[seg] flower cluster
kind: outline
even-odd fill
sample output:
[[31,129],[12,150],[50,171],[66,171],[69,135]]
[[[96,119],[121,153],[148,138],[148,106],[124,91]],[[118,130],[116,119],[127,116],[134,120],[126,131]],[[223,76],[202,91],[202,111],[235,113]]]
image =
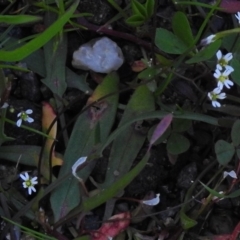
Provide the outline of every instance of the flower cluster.
[[217,59],[217,63],[215,71],[213,75],[217,81],[217,87],[210,92],[208,94],[209,99],[212,101],[212,106],[215,107],[221,107],[221,104],[216,100],[220,99],[224,99],[226,98],[226,94],[223,92],[221,92],[223,89],[225,87],[229,89],[234,84],[229,78],[230,74],[235,70],[229,65],[229,61],[232,60],[233,56],[232,53],[228,53],[225,55],[222,54],[221,50],[220,50],[216,53]]
[[[213,75],[217,81],[217,87],[207,94],[209,98],[212,102],[213,107],[219,107],[222,105],[216,100],[226,98],[226,94],[224,92],[220,92],[223,90],[223,86],[229,89],[235,84],[229,79],[230,74],[235,70],[229,65],[228,64],[230,60],[232,60],[233,57],[232,53],[228,53],[224,56],[220,50],[219,50],[216,55],[218,61],[216,67],[215,73]],[[224,36],[225,35],[218,33],[220,34],[213,34],[209,36],[201,41],[201,45],[205,46],[211,43]],[[239,26],[240,24],[240,12],[237,12],[238,13],[234,15],[238,21]]]

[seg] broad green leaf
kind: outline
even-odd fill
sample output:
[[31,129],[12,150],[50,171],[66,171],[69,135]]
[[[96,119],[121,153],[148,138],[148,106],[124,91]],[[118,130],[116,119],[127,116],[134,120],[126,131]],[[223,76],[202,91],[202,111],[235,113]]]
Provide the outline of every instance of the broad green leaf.
[[[60,178],[71,172],[73,164],[81,157],[90,155],[97,150],[96,139],[96,132],[100,134],[100,141],[105,142],[114,122],[118,103],[118,94],[115,94],[105,99],[97,102],[94,106],[90,107],[83,113],[79,116],[73,128],[64,156],[64,163],[60,171],[59,176]],[[57,221],[78,205],[80,204],[81,198],[81,193],[78,180],[71,175],[67,180],[60,185],[52,192],[51,199],[51,204],[54,214],[55,221]],[[116,73],[112,72],[105,77],[103,81],[96,89],[88,100],[87,106],[101,98],[111,93],[117,92],[118,88],[118,77]],[[89,163],[85,167],[77,173],[84,180],[86,180],[94,167],[95,162],[93,161]]]
[[186,230],[191,228],[195,226],[197,223],[196,221],[190,218],[182,211],[180,211],[180,216],[181,224],[183,228],[184,229]]
[[182,12],[176,12],[173,17],[172,21],[172,25],[173,31],[176,36],[183,41],[184,44],[189,47],[194,43],[194,38],[192,34],[192,32],[187,16]]
[[0,21],[1,23],[10,24],[22,24],[29,23],[38,22],[42,20],[42,17],[38,16],[26,15],[15,15],[17,16],[9,15],[0,15]]
[[[24,59],[23,62],[27,63],[28,68],[32,71],[38,74],[43,77],[46,77],[46,71],[45,67],[44,54],[42,50],[37,50]],[[86,78],[87,74],[83,74],[79,75],[74,72],[67,67],[66,68],[66,80],[67,86],[81,90],[81,91],[91,93],[92,91],[86,82]]]
[[0,50],[0,61],[5,61],[9,62],[20,61],[44,45],[54,36],[59,32],[60,32],[63,27],[68,20],[70,19],[77,7],[79,3],[79,0],[76,0],[68,10],[56,21],[48,28],[42,33],[38,36],[24,45],[14,50],[10,51],[8,51]]
[[224,166],[228,164],[231,160],[235,152],[234,146],[231,144],[223,140],[218,140],[215,144],[215,150],[217,157],[218,163]]
[[171,153],[172,154],[177,155],[182,153],[186,151],[187,151],[190,146],[190,143],[188,139],[182,135],[178,133],[172,133],[169,138],[167,142],[167,151]]
[[158,28],[156,31],[155,42],[156,46],[161,50],[167,53],[174,54],[180,54],[184,53],[187,49],[188,47],[183,43],[181,39],[180,39],[175,35],[171,32],[167,30],[162,28]]
[[[122,176],[129,171],[132,166],[133,162],[136,158],[146,139],[147,135],[147,130],[143,125],[142,127],[142,122],[138,122],[133,125],[128,127],[120,133],[118,137],[114,141],[111,150],[104,183],[100,185],[102,189],[106,189],[114,183],[118,179]],[[154,111],[154,99],[152,94],[145,85],[142,85],[137,88],[133,94],[127,105],[121,120],[118,126],[122,126],[126,122],[130,120],[135,116],[139,115],[140,113]],[[113,209],[115,200],[111,201],[106,203],[106,211],[104,218],[111,217]],[[115,173],[118,172],[118,174]]]
[[233,58],[230,63],[231,63],[231,65],[234,69],[234,70],[231,74],[231,76],[234,82],[239,86],[240,86],[240,77],[239,79],[240,73],[240,62],[237,58]]
[[232,128],[231,133],[231,137],[233,144],[235,147],[240,145],[240,120],[236,120]]
[[192,125],[192,121],[187,119],[179,119],[175,118],[173,121],[172,127],[174,131],[179,132],[184,132],[188,130],[191,126]]
[[221,45],[221,40],[218,40],[210,44],[203,49],[198,52],[195,56],[185,62],[188,64],[191,64],[200,62],[208,60],[214,56],[219,49]]
[[[237,33],[235,34],[230,34],[224,37],[223,37],[222,41],[222,45],[221,47],[226,49],[227,51],[231,52],[233,49],[234,44],[235,44],[237,39],[239,38],[239,34]],[[235,54],[235,51],[234,52]]]

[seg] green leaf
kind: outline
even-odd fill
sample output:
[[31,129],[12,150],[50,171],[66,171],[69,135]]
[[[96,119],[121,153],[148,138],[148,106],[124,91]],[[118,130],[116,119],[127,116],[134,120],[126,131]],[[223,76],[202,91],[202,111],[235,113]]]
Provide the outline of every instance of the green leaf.
[[134,15],[130,17],[125,20],[126,23],[131,26],[136,27],[137,27],[143,24],[145,20],[143,16],[139,15]]
[[[114,94],[106,99],[99,101],[93,106],[89,108],[82,114],[78,118],[74,125],[64,156],[64,163],[59,174],[59,179],[71,171],[73,164],[81,157],[90,155],[97,150],[96,139],[96,131],[100,133],[100,141],[105,142],[110,132],[115,119],[118,102],[118,94]],[[54,213],[55,221],[56,221],[65,216],[67,213],[80,204],[81,198],[81,193],[79,183],[75,177],[70,176],[67,180],[57,187],[52,193],[50,201]],[[118,89],[118,83],[119,79],[116,73],[112,72],[106,76],[101,84],[100,83],[88,100],[87,105],[88,105],[111,93],[116,93]],[[80,171],[78,173],[84,181],[86,180],[94,167],[95,161],[91,162]]]
[[182,211],[180,211],[180,218],[181,224],[183,228],[183,229],[187,230],[185,229],[189,229],[195,226],[197,223],[196,221],[190,218]]
[[0,15],[0,21],[1,23],[10,24],[22,24],[29,23],[38,22],[42,20],[42,17],[38,16],[26,15],[18,15],[14,16],[10,15]]
[[220,193],[212,189],[200,181],[200,182],[203,186],[210,194],[219,198],[225,198],[227,197],[223,194],[220,194]]
[[145,17],[143,18],[146,19],[147,17],[147,13],[146,9],[143,4],[142,4],[137,0],[131,0],[131,4],[133,15],[137,15]]
[[154,11],[155,0],[147,0],[145,4],[145,10],[146,8],[148,18],[149,18],[153,15]]
[[240,86],[240,77],[239,79],[240,73],[240,61],[236,58],[234,57],[231,61],[231,65],[234,69],[234,70],[231,74],[231,76],[234,82],[239,86]]
[[[39,49],[31,54],[22,61],[25,62],[30,70],[38,74],[43,77],[46,77],[46,70],[45,66],[44,55],[43,50],[41,50]],[[66,68],[66,82],[68,87],[70,87],[78,89],[84,92],[88,92],[91,93],[92,91],[88,85],[87,85],[86,81],[87,73],[79,75],[74,72],[67,67]]]
[[214,190],[210,188],[206,185],[204,183],[200,182],[204,187],[205,189],[209,191],[212,195],[217,197],[220,198],[235,198],[240,196],[240,190],[237,190],[227,195],[221,194]]
[[188,48],[182,41],[181,39],[180,39],[175,35],[171,32],[167,30],[162,28],[158,28],[156,31],[155,42],[156,46],[161,50],[167,53],[174,54],[183,54]]
[[187,151],[190,146],[190,143],[188,139],[182,135],[178,133],[172,133],[169,138],[167,142],[167,151],[171,153],[172,154],[177,155],[182,153],[186,151]]
[[[56,94],[60,97],[62,97],[67,87],[66,78],[66,68],[65,63],[66,65],[67,47],[67,34],[65,33],[60,34],[62,35],[59,34],[53,37],[50,41],[45,44],[43,48],[44,50],[44,61],[46,72],[46,78],[42,79],[42,81],[52,92]],[[49,12],[45,15],[45,17],[44,22],[46,26],[48,26],[52,24],[57,20],[57,16],[55,13]]]
[[138,74],[138,78],[144,80],[148,80],[152,79],[158,74],[162,71],[158,66],[158,68],[156,67],[151,67],[147,68]]
[[234,146],[231,144],[223,140],[218,140],[215,144],[215,150],[217,157],[218,163],[224,166],[228,164],[231,160],[235,152]]
[[233,144],[235,147],[240,145],[240,120],[236,120],[234,124],[231,131],[231,137]]
[[[141,122],[128,127],[120,133],[118,137],[114,141],[112,146],[108,165],[104,183],[101,185],[105,188],[109,186],[117,179],[127,172],[131,167],[133,162],[136,158],[138,153],[146,139],[147,135],[146,129],[142,125],[141,127]],[[152,93],[148,89],[146,85],[142,85],[137,88],[133,94],[127,105],[122,118],[119,124],[119,127],[123,125],[126,122],[130,120],[135,116],[139,115],[140,113],[154,111],[154,99]],[[117,177],[112,173],[115,171],[119,171],[119,175]]]
[[79,3],[79,0],[76,0],[72,5],[61,17],[42,33],[38,36],[29,42],[22,46],[16,49],[11,51],[7,51],[1,50],[0,53],[0,61],[7,61],[9,62],[20,61],[44,45],[54,36],[62,29],[66,22],[70,19],[77,7]]
[[227,194],[227,198],[235,198],[240,196],[240,189],[238,190],[237,190],[233,192],[228,195]]
[[173,17],[172,24],[173,31],[176,36],[183,41],[184,44],[189,47],[194,43],[194,38],[192,34],[191,28],[189,24],[188,18],[186,16],[183,12],[176,12]]
[[221,45],[221,40],[217,40],[204,48],[204,49],[199,51],[195,56],[185,62],[188,64],[191,64],[200,62],[208,60],[214,56],[219,49]]
[[187,119],[176,119],[176,117],[173,121],[172,126],[174,131],[179,132],[184,132],[188,130],[191,126],[192,125],[192,121]]

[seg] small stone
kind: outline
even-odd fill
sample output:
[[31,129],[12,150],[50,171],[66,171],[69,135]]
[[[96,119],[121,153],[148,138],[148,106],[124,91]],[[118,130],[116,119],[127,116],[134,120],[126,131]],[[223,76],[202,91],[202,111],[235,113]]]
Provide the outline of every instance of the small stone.
[[72,65],[76,68],[84,70],[90,70],[101,73],[109,73],[113,71],[118,70],[124,61],[123,55],[121,49],[117,45],[117,44],[110,39],[106,37],[101,37],[103,38],[94,39],[82,45],[78,50],[74,52],[73,57]]

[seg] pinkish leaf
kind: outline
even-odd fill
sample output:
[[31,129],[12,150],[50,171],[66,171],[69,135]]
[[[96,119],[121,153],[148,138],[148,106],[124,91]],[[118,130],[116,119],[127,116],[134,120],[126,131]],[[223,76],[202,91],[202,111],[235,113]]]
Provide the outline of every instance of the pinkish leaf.
[[165,116],[160,122],[157,126],[153,133],[153,134],[150,141],[150,145],[148,150],[150,150],[151,146],[156,142],[158,138],[162,136],[162,135],[167,129],[170,125],[172,121],[173,117],[173,115],[171,114],[169,114]]
[[130,217],[131,217],[129,212],[125,212],[113,216],[108,220],[110,221],[105,223],[101,226],[102,227],[92,234],[92,240],[107,240],[111,239],[116,236],[120,233],[127,228],[130,222]]

